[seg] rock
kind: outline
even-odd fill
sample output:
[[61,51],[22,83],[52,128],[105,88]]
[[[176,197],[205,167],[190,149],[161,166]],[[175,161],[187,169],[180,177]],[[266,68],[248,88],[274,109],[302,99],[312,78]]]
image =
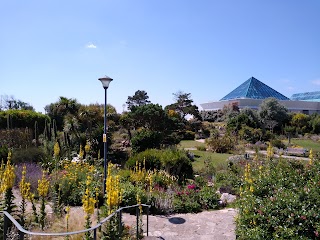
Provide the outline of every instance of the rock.
[[220,200],[222,203],[223,204],[228,204],[234,202],[236,200],[236,196],[228,193],[223,193],[221,196]]

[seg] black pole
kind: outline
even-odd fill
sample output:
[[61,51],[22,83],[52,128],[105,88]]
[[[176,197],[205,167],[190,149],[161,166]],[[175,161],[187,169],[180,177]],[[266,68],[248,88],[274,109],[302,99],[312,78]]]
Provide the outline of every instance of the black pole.
[[105,197],[106,191],[106,187],[107,169],[107,89],[106,87],[104,88],[105,92],[105,97],[104,114],[104,134],[103,138],[104,146],[104,174],[103,191],[103,200]]

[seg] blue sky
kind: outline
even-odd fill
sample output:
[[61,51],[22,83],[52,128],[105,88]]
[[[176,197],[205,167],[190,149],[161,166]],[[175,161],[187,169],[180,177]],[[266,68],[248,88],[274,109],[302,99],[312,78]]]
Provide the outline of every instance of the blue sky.
[[160,103],[163,107],[174,102],[172,94],[178,91],[190,93],[195,104],[218,100],[249,78],[253,76],[283,94],[289,97],[294,93],[320,90],[320,0],[301,1],[293,0],[219,0],[134,0],[69,0],[65,1],[59,0],[0,0],[0,95],[8,95],[29,103],[38,111],[42,111],[45,106],[58,100],[59,96],[75,98],[82,104],[104,103],[104,91],[98,78],[107,75],[114,79],[108,90],[108,101],[121,113],[128,96],[132,96],[136,90],[145,90],[153,103]]

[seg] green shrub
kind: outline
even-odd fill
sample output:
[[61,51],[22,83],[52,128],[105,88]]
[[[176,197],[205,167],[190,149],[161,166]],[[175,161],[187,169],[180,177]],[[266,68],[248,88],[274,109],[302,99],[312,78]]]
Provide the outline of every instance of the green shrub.
[[195,190],[193,189],[189,189],[189,190],[178,192],[174,199],[174,211],[177,213],[196,213],[201,211],[202,210],[201,205],[199,202],[199,196]]
[[280,149],[281,147],[282,149],[286,148],[285,144],[279,139],[272,139],[271,141],[271,145],[275,147]]
[[189,131],[188,130],[184,132],[183,135],[183,140],[194,140],[195,138],[195,132]]
[[147,150],[146,150],[137,154],[135,154],[129,158],[129,159],[126,163],[126,167],[131,169],[135,167],[137,162],[141,164],[145,164],[144,168],[145,167],[148,171],[148,169],[152,170],[155,169],[160,170],[161,168],[161,154],[159,154],[159,150],[155,149],[149,149]]
[[269,160],[263,165],[256,163],[247,168],[243,180],[240,195],[238,202],[239,212],[237,220],[237,224],[236,233],[239,239],[318,239],[320,232],[319,214],[320,200],[320,190],[319,186],[320,180],[320,163],[317,159],[311,164],[302,163],[280,159],[281,160]]
[[193,174],[192,166],[191,161],[188,157],[186,152],[182,150],[172,149],[166,149],[162,150],[154,149],[149,149],[145,151],[137,154],[129,158],[125,166],[132,169],[136,164],[138,162],[143,165],[145,162],[145,168],[152,170],[156,169],[159,170],[165,170],[169,175],[179,176],[179,180],[183,180],[185,178],[191,178]]
[[219,207],[218,202],[220,198],[220,197],[216,192],[215,188],[207,186],[204,186],[199,192],[199,200],[202,207],[202,209],[207,209],[205,210],[211,209],[215,209]]
[[212,137],[206,140],[206,145],[207,143],[208,148],[214,152],[221,153],[226,153],[233,149],[234,146],[236,141],[235,137],[226,135],[222,136],[224,137],[218,138]]
[[136,186],[132,184],[133,183],[126,181],[128,182],[122,182],[120,185],[120,186],[123,190],[122,195],[122,202],[121,206],[129,206],[137,204],[137,195],[139,195],[141,200],[141,203],[147,203],[147,198],[146,191],[142,188],[140,186]]
[[16,149],[13,151],[12,158],[12,162],[16,164],[23,163],[40,163],[46,158],[46,154],[44,152],[42,148],[30,147],[32,148],[26,148]]
[[162,136],[159,132],[146,130],[142,130],[138,132],[137,132],[135,136],[133,137],[131,141],[132,149],[133,152],[137,153],[147,150],[145,149],[159,148],[162,140]]
[[84,193],[86,184],[87,177],[89,174],[91,175],[95,186],[99,189],[101,189],[101,183],[98,172],[93,166],[86,163],[76,163],[66,162],[62,171],[55,173],[55,172],[51,174],[51,177],[53,184],[58,192],[59,197],[64,205],[78,206],[82,205],[82,197]]

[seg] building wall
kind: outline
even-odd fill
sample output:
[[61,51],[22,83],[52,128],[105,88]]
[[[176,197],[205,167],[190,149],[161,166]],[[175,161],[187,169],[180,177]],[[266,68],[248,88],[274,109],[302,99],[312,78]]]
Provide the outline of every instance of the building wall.
[[[226,105],[233,104],[237,104],[240,109],[246,108],[257,109],[259,108],[259,105],[264,101],[260,99],[235,99],[237,100],[222,101],[212,102],[200,104],[200,105],[203,109],[207,111],[212,110],[217,110],[221,109]],[[318,113],[320,113],[320,102],[300,101],[282,100],[278,100],[280,104],[284,105],[290,112],[299,112],[307,114]]]

